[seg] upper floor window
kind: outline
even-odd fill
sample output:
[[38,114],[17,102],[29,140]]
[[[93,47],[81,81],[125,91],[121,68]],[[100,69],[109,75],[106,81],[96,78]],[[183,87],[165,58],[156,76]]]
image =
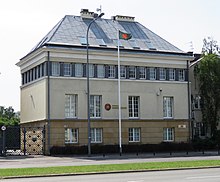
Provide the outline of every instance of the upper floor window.
[[74,128],[65,128],[65,143],[78,143],[78,129]]
[[101,96],[99,95],[91,95],[90,98],[90,117],[95,118],[100,118],[101,116]]
[[136,67],[134,66],[130,66],[129,69],[129,79],[135,79],[136,77]]
[[104,72],[105,68],[104,70],[104,65],[97,65],[97,77],[100,78],[104,78],[105,74],[105,70]]
[[71,76],[72,72],[72,68],[70,63],[64,63],[63,66],[63,70],[64,76]]
[[146,79],[146,71],[145,67],[139,67],[139,78],[142,79]]
[[184,69],[180,69],[179,72],[179,81],[185,81],[185,70]]
[[198,95],[196,95],[194,99],[194,109],[201,109],[201,97]]
[[76,116],[77,99],[77,95],[71,94],[66,94],[65,97],[65,118],[75,118]]
[[78,77],[82,77],[83,75],[83,65],[79,63],[75,64],[75,76]]
[[110,65],[109,68],[109,78],[115,78],[116,73],[115,70],[115,66],[114,65]]
[[120,66],[120,77],[122,78],[126,78],[126,67],[124,66]]
[[175,80],[175,69],[171,68],[169,70],[169,80]]
[[173,97],[163,97],[163,117],[166,118],[173,118]]
[[159,71],[159,79],[161,80],[165,80],[166,78],[166,69],[164,68],[160,68]]
[[59,76],[60,74],[60,63],[58,62],[52,62],[52,76]]
[[151,68],[149,69],[150,73],[150,80],[156,80],[156,68]]
[[137,96],[129,96],[128,99],[129,114],[129,118],[138,118],[139,116],[139,97]]

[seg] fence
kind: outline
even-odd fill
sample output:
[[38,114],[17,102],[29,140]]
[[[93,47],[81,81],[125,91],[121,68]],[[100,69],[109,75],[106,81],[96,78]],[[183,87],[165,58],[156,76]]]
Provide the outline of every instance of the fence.
[[9,127],[2,126],[0,132],[0,155],[4,156],[9,155],[41,155],[45,153],[45,127],[29,127],[11,126],[7,126]]

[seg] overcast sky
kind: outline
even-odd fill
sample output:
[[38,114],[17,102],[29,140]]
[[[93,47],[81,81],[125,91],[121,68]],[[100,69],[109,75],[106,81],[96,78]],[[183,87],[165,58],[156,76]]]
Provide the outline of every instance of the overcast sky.
[[115,15],[121,15],[134,16],[136,20],[163,38],[184,51],[193,51],[200,54],[204,38],[210,36],[220,44],[220,0],[135,0],[74,0],[1,0],[0,9],[0,39],[1,43],[0,78],[0,106],[10,107],[11,105],[16,111],[20,111],[20,91],[21,79],[19,67],[15,66],[19,59],[26,55],[53,27],[54,25],[66,15],[79,15],[82,8],[94,11],[101,6],[102,10],[105,14],[103,18],[109,19]]

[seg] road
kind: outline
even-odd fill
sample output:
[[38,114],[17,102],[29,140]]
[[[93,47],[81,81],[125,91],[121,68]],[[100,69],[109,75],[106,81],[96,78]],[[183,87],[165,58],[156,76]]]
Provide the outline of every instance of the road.
[[210,168],[208,169],[203,169],[181,170],[160,171],[148,172],[126,173],[99,174],[89,175],[66,176],[52,177],[29,178],[14,179],[10,179],[0,180],[0,181],[5,182],[58,182],[62,181],[63,182],[103,182],[147,182],[200,182],[219,182],[220,180],[220,168]]

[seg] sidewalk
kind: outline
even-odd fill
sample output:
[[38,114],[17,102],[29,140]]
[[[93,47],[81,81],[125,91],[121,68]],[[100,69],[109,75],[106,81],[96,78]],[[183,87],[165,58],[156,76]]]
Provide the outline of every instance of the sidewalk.
[[0,157],[0,168],[21,168],[40,167],[63,166],[78,166],[87,165],[110,164],[118,164],[127,163],[150,162],[157,162],[176,161],[199,160],[220,160],[220,156],[217,151],[209,151],[203,152],[196,152],[182,153],[184,152],[178,153],[160,153],[152,154],[154,153],[138,154],[122,154],[121,156],[118,154],[111,154],[103,156],[104,155],[93,155],[89,157],[87,156],[14,156]]

